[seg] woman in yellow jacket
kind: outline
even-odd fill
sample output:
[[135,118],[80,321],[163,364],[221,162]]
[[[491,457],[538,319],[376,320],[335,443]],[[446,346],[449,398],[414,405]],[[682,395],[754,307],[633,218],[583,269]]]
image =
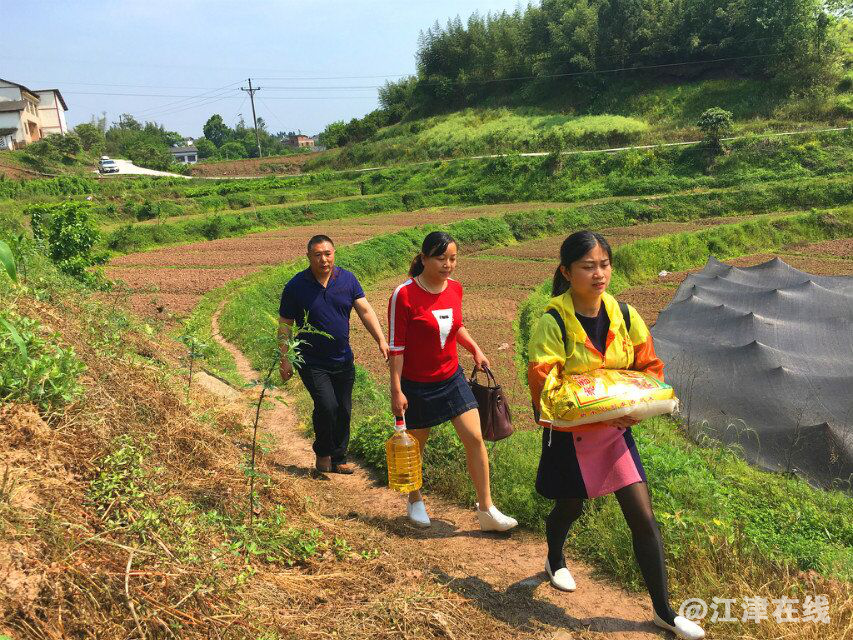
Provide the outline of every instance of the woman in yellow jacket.
[[612,273],[610,245],[600,234],[583,231],[570,235],[561,245],[559,266],[555,273],[551,299],[532,333],[529,346],[528,381],[537,422],[543,427],[542,451],[535,488],[544,497],[556,502],[546,521],[548,555],[545,567],[552,584],[560,590],[574,591],[575,582],[565,563],[563,549],[570,526],[582,513],[584,500],[614,493],[631,530],[633,549],[653,604],[655,624],[676,633],[679,638],[702,639],[705,634],[698,625],[674,612],[669,603],[664,553],[660,532],[653,513],[643,467],[631,431],[634,420],[626,416],[615,421],[564,428],[553,425],[554,413],[550,402],[551,394],[543,391],[547,375],[556,365],[568,373],[584,373],[600,368],[643,370],[663,381],[663,363],[655,354],[652,338],[644,322],[634,308],[620,303],[606,291]]

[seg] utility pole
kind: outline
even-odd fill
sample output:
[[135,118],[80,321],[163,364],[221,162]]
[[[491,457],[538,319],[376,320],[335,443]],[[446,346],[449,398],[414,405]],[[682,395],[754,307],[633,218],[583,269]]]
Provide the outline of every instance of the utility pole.
[[259,157],[261,157],[261,148],[259,140],[259,135],[257,125],[257,121],[254,100],[254,93],[260,90],[260,87],[253,88],[251,78],[248,78],[248,88],[241,87],[241,91],[246,91],[250,97],[253,117],[253,121],[257,146]]

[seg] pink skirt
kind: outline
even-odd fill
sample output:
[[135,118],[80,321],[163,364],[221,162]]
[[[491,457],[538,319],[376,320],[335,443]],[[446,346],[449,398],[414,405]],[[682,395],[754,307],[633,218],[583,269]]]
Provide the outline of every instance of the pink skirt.
[[586,430],[567,432],[543,429],[542,449],[536,482],[537,493],[549,499],[578,498],[592,498],[610,494],[621,488],[637,482],[646,482],[646,475],[630,428],[605,426]]

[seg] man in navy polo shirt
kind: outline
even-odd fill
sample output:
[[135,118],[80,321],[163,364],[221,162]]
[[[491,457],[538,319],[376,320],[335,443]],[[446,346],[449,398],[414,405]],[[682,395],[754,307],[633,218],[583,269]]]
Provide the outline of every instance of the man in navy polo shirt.
[[[301,351],[305,363],[297,370],[314,403],[313,420],[315,439],[313,446],[317,471],[349,474],[354,470],[347,462],[347,450],[350,434],[351,398],[355,372],[349,338],[349,319],[353,307],[368,331],[376,341],[384,359],[388,360],[389,348],[377,317],[354,274],[334,265],[335,248],[331,239],[324,235],[315,235],[308,241],[307,251],[310,267],[292,278],[285,286],[281,298],[279,332],[280,339],[289,336],[294,321],[302,322],[307,311],[309,324],[333,336],[307,335]],[[286,382],[293,374],[293,370],[283,351],[280,366],[281,377]]]

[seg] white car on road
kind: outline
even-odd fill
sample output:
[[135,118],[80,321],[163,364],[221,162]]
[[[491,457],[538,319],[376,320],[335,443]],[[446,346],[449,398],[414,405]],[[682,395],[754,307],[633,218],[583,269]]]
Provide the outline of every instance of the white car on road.
[[98,170],[100,174],[113,173],[119,173],[119,165],[113,160],[106,156],[102,156],[99,162]]

